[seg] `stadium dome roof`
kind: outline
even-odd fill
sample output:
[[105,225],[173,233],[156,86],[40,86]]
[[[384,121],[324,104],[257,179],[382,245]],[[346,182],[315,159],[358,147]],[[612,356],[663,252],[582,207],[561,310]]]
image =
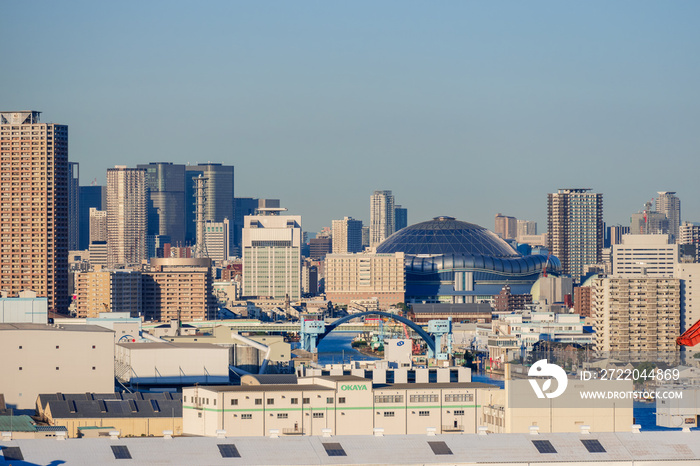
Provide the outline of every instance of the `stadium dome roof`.
[[481,226],[470,223],[459,221],[452,217],[443,216],[427,221],[409,226],[393,234],[375,248],[377,253],[388,253],[403,252],[410,255],[478,255],[489,256],[497,258],[514,258],[523,257],[506,242],[494,233]]

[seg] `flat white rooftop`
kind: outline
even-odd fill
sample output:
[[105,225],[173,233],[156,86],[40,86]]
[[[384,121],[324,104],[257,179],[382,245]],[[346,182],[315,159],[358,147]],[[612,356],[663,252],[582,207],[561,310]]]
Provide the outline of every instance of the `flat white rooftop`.
[[[649,465],[665,464],[700,465],[700,432],[665,431],[633,433],[549,434],[533,435],[527,434],[445,435],[302,437],[259,438],[253,437],[238,438],[184,437],[173,438],[73,439],[64,440],[42,439],[0,441],[6,464],[116,464],[149,465],[153,464],[260,465],[362,464],[375,465],[459,464],[526,465],[550,463],[571,466],[582,464]],[[19,453],[24,461],[8,460]]]

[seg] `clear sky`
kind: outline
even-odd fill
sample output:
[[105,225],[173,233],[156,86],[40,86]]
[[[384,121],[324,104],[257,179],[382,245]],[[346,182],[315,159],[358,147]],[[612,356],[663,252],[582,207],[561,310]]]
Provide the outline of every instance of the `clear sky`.
[[316,231],[344,215],[369,220],[369,197],[374,189],[393,189],[397,203],[409,208],[409,225],[439,215],[451,215],[492,229],[496,212],[537,221],[541,232],[546,229],[546,194],[565,187],[585,187],[604,193],[605,219],[609,224],[624,223],[659,191],[676,191],[681,199],[683,220],[700,221],[700,51],[700,2],[694,1],[496,1],[355,1],[351,2],[253,1],[190,2],[172,1],[4,1],[0,2],[0,110],[40,110],[44,122],[68,123],[70,159],[80,163],[81,184],[104,183],[107,167],[159,161],[186,162],[220,162],[236,165],[235,196],[280,198],[291,213],[302,214],[306,231]]

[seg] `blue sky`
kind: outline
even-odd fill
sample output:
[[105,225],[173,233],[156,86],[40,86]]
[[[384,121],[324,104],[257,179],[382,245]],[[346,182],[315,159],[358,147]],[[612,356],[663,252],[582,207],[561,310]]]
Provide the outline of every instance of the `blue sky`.
[[700,27],[700,3],[692,1],[546,2],[408,2],[181,2],[7,1],[0,3],[0,108],[43,110],[43,121],[69,124],[71,160],[81,163],[81,184],[103,183],[107,167],[157,161],[226,163],[236,165],[236,196],[280,198],[289,211],[303,216],[306,230],[315,231],[344,215],[369,220],[369,197],[374,189],[393,189],[397,202],[409,209],[409,224],[446,214],[491,228],[496,212],[538,221],[540,231],[546,229],[546,194],[562,187],[587,187],[603,193],[607,223],[624,223],[660,190],[676,191],[681,199],[683,220],[700,221],[699,149],[700,145]]

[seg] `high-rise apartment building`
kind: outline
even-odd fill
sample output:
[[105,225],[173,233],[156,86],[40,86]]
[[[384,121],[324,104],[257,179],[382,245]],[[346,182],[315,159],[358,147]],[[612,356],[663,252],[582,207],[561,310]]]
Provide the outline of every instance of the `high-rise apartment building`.
[[334,303],[347,304],[354,300],[378,299],[380,307],[385,309],[395,304],[405,302],[405,255],[401,252],[390,254],[363,253],[359,254],[333,254],[326,256],[325,271],[325,290],[327,299]]
[[498,212],[495,217],[495,233],[504,239],[516,239],[517,235],[517,218],[509,216],[505,216]]
[[142,169],[128,168],[124,166],[118,166],[107,170],[107,212],[108,234],[108,264],[110,268],[118,265],[139,264],[146,258],[147,202],[147,192],[145,175],[146,171]]
[[664,214],[668,220],[668,226],[672,241],[676,242],[679,236],[679,227],[681,224],[681,202],[679,198],[675,196],[676,192],[658,192],[658,196],[656,199],[656,211]]
[[301,216],[279,215],[257,215],[245,217],[245,223],[243,231],[243,295],[247,297],[266,297],[278,299],[283,299],[288,296],[291,300],[299,300],[301,292]]
[[142,308],[142,287],[141,272],[129,270],[103,270],[98,267],[98,271],[80,272],[76,273],[77,318],[97,318],[102,312],[129,312],[132,317],[140,317]]
[[35,291],[39,297],[47,297],[49,309],[66,312],[68,307],[68,189],[69,185],[68,152],[68,127],[64,125],[39,123],[40,111],[19,111],[15,112],[0,112],[0,288],[13,297],[26,288]]
[[672,277],[666,278],[640,276],[636,277],[611,277],[594,279],[592,283],[591,301],[596,339],[596,351],[629,354],[631,358],[647,361],[655,359],[650,359],[649,352],[672,354],[678,350],[675,340],[680,334],[680,280]]
[[186,218],[185,211],[194,210],[194,206],[185,205],[185,165],[167,163],[137,164],[138,169],[144,169],[146,173],[146,184],[148,192],[148,235],[159,236],[168,236],[172,245],[184,245],[185,239],[185,226]]
[[346,217],[342,220],[332,220],[332,251],[334,254],[339,253],[353,253],[362,251],[362,221],[354,219],[350,217]]
[[80,187],[79,184],[79,164],[76,162],[68,162],[68,244],[69,250],[78,250],[80,244],[79,239],[79,220],[80,222],[79,213]]
[[142,273],[143,314],[147,320],[166,322],[176,319],[184,321],[200,321],[216,319],[217,302],[213,292],[213,283],[211,271],[211,260],[207,258],[154,258],[150,260],[151,270]]
[[395,201],[391,191],[375,191],[370,199],[370,246],[375,247],[394,233],[395,223]]
[[108,240],[107,211],[99,210],[90,207],[89,228],[90,243],[101,242],[107,242]]
[[408,217],[407,208],[404,208],[400,205],[395,205],[395,224],[394,231],[398,231],[408,226]]
[[585,265],[600,263],[604,237],[603,230],[603,195],[599,193],[592,193],[590,189],[559,189],[557,193],[548,193],[548,228],[547,247],[550,253],[557,257],[560,261],[564,272],[570,274],[577,281],[583,273]]
[[[680,263],[675,265],[674,277],[680,280],[681,286],[681,305],[680,326],[679,335],[682,334],[700,320],[700,264],[696,263]],[[700,352],[700,344],[693,347],[684,346],[680,349],[687,354],[695,354]]]
[[695,262],[700,262],[700,224],[696,224],[689,222],[684,222],[679,228],[679,233],[678,242],[684,250],[684,254],[691,256]]
[[79,250],[85,250],[89,248],[90,240],[90,209],[94,208],[98,210],[106,210],[106,186],[94,186],[80,186],[79,191]]
[[186,166],[186,175],[185,188],[186,198],[185,202],[186,216],[186,241],[190,244],[195,244],[196,240],[195,208],[196,204],[196,178],[200,176],[206,180],[204,186],[204,221],[221,222],[226,218],[234,220],[234,167],[210,162],[201,164]]
[[517,220],[517,237],[533,235],[537,235],[537,224],[535,221],[523,220]]

